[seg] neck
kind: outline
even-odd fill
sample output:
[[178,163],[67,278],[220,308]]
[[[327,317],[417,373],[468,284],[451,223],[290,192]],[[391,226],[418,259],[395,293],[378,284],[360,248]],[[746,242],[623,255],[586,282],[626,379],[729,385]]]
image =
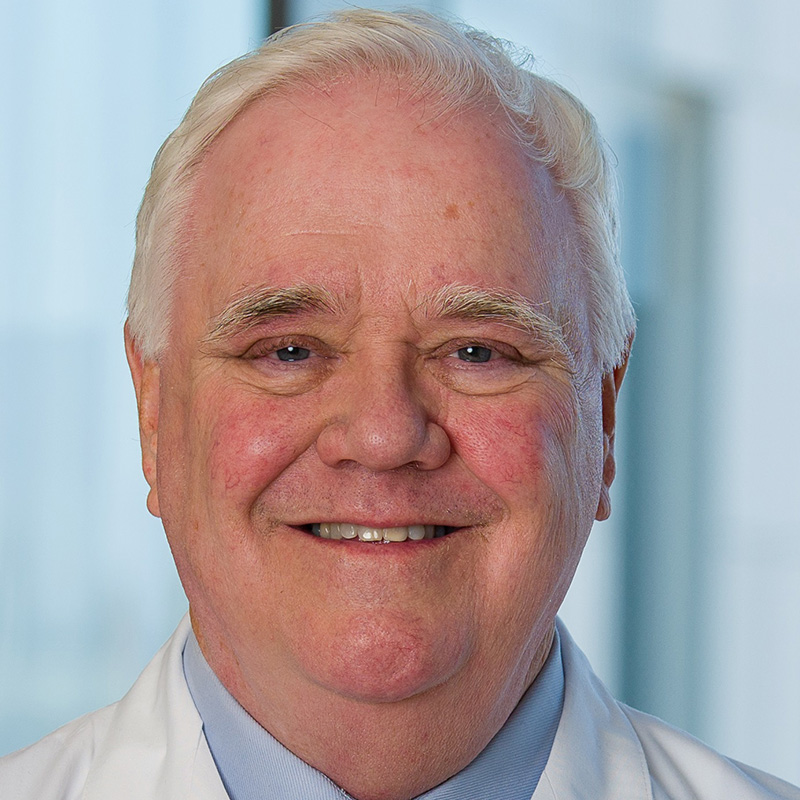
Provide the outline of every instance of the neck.
[[[298,691],[269,692],[273,679],[261,684],[222,679],[226,670],[217,668],[209,657],[208,644],[198,637],[202,652],[226,687],[255,720],[294,754],[330,778],[357,800],[410,800],[448,779],[473,761],[503,725],[544,664],[552,645],[554,630],[552,626],[528,659],[509,672],[504,681],[484,681],[480,670],[468,672],[420,694],[397,702],[364,702],[332,692],[311,682]],[[300,698],[298,703],[285,702],[292,697]]]

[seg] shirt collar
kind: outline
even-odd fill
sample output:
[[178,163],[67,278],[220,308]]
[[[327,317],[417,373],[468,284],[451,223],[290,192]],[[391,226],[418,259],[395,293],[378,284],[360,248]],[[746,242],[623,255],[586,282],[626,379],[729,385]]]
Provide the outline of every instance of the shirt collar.
[[[257,723],[224,687],[206,661],[192,631],[183,652],[183,667],[190,693],[201,717],[208,745],[231,800],[260,800],[267,795],[285,800],[346,800],[350,796],[326,776],[294,755]],[[463,800],[470,797],[502,797],[506,800],[530,800],[549,757],[561,714],[564,695],[564,678],[559,635],[557,631],[552,648],[544,667],[503,726],[482,752],[467,767],[438,786],[419,796],[418,800]]]

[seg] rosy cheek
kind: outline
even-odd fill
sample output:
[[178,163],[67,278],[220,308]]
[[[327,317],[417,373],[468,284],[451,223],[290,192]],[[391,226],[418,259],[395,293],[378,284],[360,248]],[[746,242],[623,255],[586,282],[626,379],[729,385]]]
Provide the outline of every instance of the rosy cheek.
[[287,399],[257,397],[228,403],[220,396],[213,406],[218,410],[208,428],[208,448],[206,466],[211,486],[236,495],[246,496],[261,491],[285,469],[309,445],[301,409],[286,407]]
[[490,485],[506,484],[510,487],[526,486],[526,496],[531,486],[550,476],[564,460],[565,442],[552,418],[551,410],[529,402],[507,402],[490,407],[468,411],[464,415],[449,421],[448,425],[456,451],[475,474]]

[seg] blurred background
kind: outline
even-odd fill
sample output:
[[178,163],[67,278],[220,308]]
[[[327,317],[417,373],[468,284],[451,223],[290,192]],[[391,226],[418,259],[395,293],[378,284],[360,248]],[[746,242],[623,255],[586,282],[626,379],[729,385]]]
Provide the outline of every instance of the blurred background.
[[[689,730],[728,754],[800,784],[800,424],[796,403],[800,389],[800,60],[797,56],[800,4],[785,0],[445,0],[418,5],[452,15],[530,48],[539,70],[563,84],[592,108],[620,162],[624,256],[640,326],[622,402],[615,507],[611,521],[596,527],[562,615],[616,696]],[[0,754],[24,746],[55,727],[124,693],[187,608],[160,526],[145,510],[134,402],[121,345],[125,290],[133,251],[134,218],[153,156],[208,73],[258,43],[270,30],[334,9],[332,0],[143,0],[130,4],[90,0],[2,0],[0,35],[0,520]]]

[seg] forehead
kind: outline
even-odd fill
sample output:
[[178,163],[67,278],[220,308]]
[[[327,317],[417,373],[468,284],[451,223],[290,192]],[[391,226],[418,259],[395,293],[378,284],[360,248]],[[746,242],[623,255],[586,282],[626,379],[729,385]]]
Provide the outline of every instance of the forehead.
[[302,281],[323,284],[342,296],[383,296],[394,289],[407,292],[410,303],[449,283],[508,289],[538,302],[564,306],[584,296],[572,251],[575,238],[572,214],[545,169],[531,160],[506,132],[500,116],[475,108],[460,110],[405,92],[397,79],[346,80],[324,88],[308,88],[255,102],[231,124],[212,147],[200,168],[191,205],[189,257],[178,294],[190,293],[213,316],[231,297],[258,285],[288,286]]

